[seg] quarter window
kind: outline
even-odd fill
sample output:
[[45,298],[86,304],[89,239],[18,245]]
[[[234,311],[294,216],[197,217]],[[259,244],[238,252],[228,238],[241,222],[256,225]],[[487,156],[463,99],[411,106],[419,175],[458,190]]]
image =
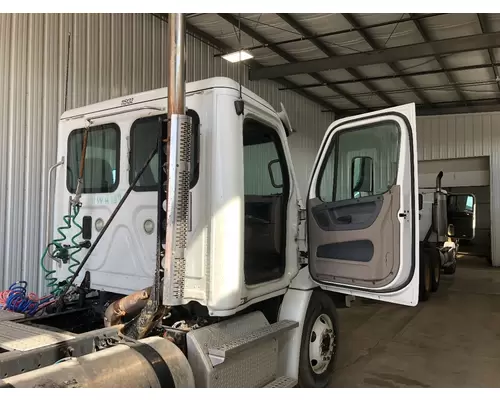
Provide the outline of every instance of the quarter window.
[[[82,193],[111,193],[117,189],[119,182],[119,170],[120,128],[115,124],[104,124],[106,125],[96,126],[89,129],[83,175],[83,188]],[[67,151],[68,162],[67,167],[67,177],[66,182],[67,188],[70,193],[75,193],[79,176],[80,162],[82,154],[84,133],[85,129],[78,129],[71,132],[68,138]]]

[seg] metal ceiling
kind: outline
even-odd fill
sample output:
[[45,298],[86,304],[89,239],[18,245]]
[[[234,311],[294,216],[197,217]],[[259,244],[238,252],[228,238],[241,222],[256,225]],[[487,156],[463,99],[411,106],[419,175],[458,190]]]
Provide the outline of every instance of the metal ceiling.
[[251,80],[272,79],[278,82],[283,90],[293,90],[321,105],[325,112],[334,112],[339,115],[355,114],[404,103],[415,102],[420,115],[491,111],[500,111],[500,79],[498,75],[500,56],[500,14],[376,14],[188,14],[188,32],[218,48],[222,54],[242,48],[251,52],[255,58],[248,62]]

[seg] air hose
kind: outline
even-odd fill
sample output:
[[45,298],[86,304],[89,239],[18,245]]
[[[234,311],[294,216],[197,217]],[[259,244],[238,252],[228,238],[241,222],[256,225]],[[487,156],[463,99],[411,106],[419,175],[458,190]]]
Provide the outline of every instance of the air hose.
[[[57,228],[60,237],[48,244],[43,253],[40,262],[41,267],[45,275],[44,277],[48,288],[53,296],[59,296],[64,290],[67,283],[76,273],[76,268],[80,265],[80,261],[75,258],[76,254],[80,252],[85,243],[78,243],[77,240],[83,233],[83,227],[76,221],[81,207],[80,199],[83,189],[83,178],[89,131],[88,125],[84,130],[82,148],[80,158],[79,175],[76,190],[75,197],[70,199],[70,207],[69,214],[63,216],[64,225]],[[59,281],[54,275],[56,272],[45,267],[45,259],[47,254],[53,259],[59,262],[66,263],[70,263],[68,270],[70,274],[65,280]],[[70,245],[64,245],[63,242],[67,240],[67,234],[73,225],[78,231],[72,236]],[[50,252],[51,247],[55,247],[54,251]]]
[[40,298],[33,293],[27,294],[27,281],[19,281],[12,284],[9,289],[3,292],[0,292],[0,305],[4,309],[33,316],[38,312],[50,304],[54,303],[55,299],[53,295],[50,295]]
[[[64,287],[54,275],[57,271],[48,269],[45,265],[45,260],[47,255],[54,259],[60,260],[64,263],[70,262],[68,269],[70,275],[61,282],[65,282],[72,277],[80,263],[75,257],[82,249],[83,245],[76,240],[82,235],[83,229],[81,225],[76,220],[80,210],[80,205],[74,205],[70,210],[70,214],[63,216],[64,225],[57,228],[57,232],[59,233],[59,237],[48,244],[43,253],[40,263],[42,269],[45,274],[44,278],[47,284],[48,289],[52,295],[57,296],[61,293]],[[64,245],[63,242],[67,240],[67,232],[74,225],[77,229],[76,234],[72,236],[70,245]],[[51,252],[52,247],[56,248]]]

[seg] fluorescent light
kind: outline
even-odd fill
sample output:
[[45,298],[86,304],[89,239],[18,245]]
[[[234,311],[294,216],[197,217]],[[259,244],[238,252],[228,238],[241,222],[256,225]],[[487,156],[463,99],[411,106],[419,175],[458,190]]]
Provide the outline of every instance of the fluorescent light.
[[232,63],[243,61],[253,58],[253,55],[252,55],[246,51],[242,50],[224,55],[222,55],[222,58]]

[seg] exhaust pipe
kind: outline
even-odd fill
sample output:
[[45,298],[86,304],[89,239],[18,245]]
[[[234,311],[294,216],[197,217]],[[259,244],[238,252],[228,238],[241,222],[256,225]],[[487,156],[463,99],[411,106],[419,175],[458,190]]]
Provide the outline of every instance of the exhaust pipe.
[[437,176],[436,179],[436,191],[440,192],[442,190],[442,186],[441,181],[444,174],[443,175],[443,171],[440,171]]
[[112,303],[106,310],[104,316],[104,323],[105,327],[117,325],[122,323],[122,318],[127,315],[136,314],[144,308],[151,293],[151,287],[150,287],[143,290],[135,292]]

